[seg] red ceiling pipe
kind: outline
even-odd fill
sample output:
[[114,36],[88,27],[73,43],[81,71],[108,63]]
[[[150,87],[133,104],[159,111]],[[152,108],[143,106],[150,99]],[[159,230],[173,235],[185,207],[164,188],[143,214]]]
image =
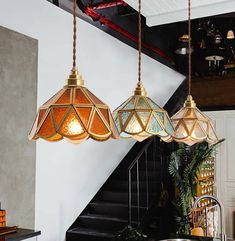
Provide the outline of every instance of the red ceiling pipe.
[[84,10],[84,13],[89,16],[95,21],[99,20],[101,17],[101,15],[97,13],[90,7],[86,7]]
[[120,5],[127,6],[127,2],[126,4],[123,0],[117,0],[115,1],[107,2],[99,3],[91,5],[89,5],[90,8],[94,10],[106,9],[106,8],[119,6]]
[[[107,18],[96,12],[92,6],[86,6],[84,10],[85,14],[86,14],[91,17],[94,21],[100,21],[101,24],[105,25],[124,36],[133,41],[136,43],[138,43],[138,38],[134,35],[130,33],[116,24],[109,20]],[[143,42],[141,42],[142,46],[147,49],[166,59],[172,63],[173,65],[174,63],[174,61],[164,52],[158,48],[156,47],[151,46]],[[116,1],[112,3],[116,3],[118,1]]]

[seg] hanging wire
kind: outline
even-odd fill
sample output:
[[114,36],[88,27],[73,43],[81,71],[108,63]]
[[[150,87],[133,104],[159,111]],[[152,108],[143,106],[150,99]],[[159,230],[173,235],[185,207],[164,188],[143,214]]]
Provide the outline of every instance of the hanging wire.
[[76,68],[76,30],[77,32],[76,25],[76,6],[77,8],[76,4],[76,0],[74,0],[73,13],[73,68]]
[[191,48],[191,2],[192,1],[188,0],[188,34],[189,38],[188,45],[188,52],[189,50],[188,57],[188,92],[190,96],[191,94],[191,80],[192,82],[191,77],[192,73],[191,64],[191,51],[192,53]]
[[139,0],[138,5],[138,81],[140,84],[141,80],[141,59],[142,45],[141,40],[142,32],[141,17],[141,0]]

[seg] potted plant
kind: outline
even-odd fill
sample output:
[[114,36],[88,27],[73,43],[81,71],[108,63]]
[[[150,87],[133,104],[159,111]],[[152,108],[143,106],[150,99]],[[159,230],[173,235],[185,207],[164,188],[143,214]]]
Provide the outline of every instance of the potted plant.
[[202,167],[205,167],[205,161],[213,156],[218,145],[225,140],[223,139],[217,143],[213,145],[209,145],[206,143],[202,143],[196,144],[192,146],[188,146],[182,143],[178,145],[178,149],[171,154],[170,162],[168,167],[170,175],[172,176],[175,189],[175,197],[172,202],[175,208],[177,214],[176,215],[177,229],[179,234],[183,234],[187,235],[190,234],[190,229],[191,227],[189,214],[196,195],[196,189],[198,181],[197,175]]
[[147,236],[143,234],[143,232],[141,230],[133,228],[134,227],[128,226],[127,226],[116,235],[113,239],[113,241],[145,241],[147,238]]

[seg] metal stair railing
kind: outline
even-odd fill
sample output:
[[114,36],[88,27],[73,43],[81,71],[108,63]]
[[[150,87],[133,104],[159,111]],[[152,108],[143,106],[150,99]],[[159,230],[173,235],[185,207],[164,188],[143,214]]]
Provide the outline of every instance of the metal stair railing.
[[[151,182],[156,181],[157,177],[157,172],[156,176],[150,180],[149,172],[155,173],[156,169],[156,153],[158,146],[156,142],[156,137],[148,140],[138,153],[128,168],[128,222],[130,226],[134,223],[140,226],[145,216],[148,212],[154,200],[153,196],[156,189],[151,187]],[[134,188],[132,184],[136,182],[136,186]],[[150,162],[152,162],[152,166],[149,166]],[[141,181],[143,185],[139,186]]]

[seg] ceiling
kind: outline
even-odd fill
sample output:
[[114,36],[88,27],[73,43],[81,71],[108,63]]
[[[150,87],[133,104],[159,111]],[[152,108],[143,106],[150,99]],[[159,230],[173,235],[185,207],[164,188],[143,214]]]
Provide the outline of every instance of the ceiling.
[[[78,9],[77,10],[77,16],[116,38],[128,45],[134,48],[138,49],[138,16],[137,12],[122,0],[77,0]],[[168,44],[170,38],[167,33],[165,37],[163,37],[163,33],[161,34],[158,29],[150,29],[147,25],[146,27],[145,19],[143,16],[142,21],[142,46],[143,44],[142,52],[152,58],[166,65],[171,68],[175,69],[175,65],[174,63],[171,49]],[[57,6],[71,13],[73,12],[73,0],[46,0]]]
[[[188,12],[187,7],[188,0],[142,0],[142,13],[146,18],[146,24],[151,27],[152,26],[182,21],[186,20]],[[192,19],[211,16],[221,14],[232,12],[235,8],[235,0],[191,0],[192,11],[191,16],[192,14]],[[135,9],[139,8],[138,7],[138,0],[125,0],[125,2]]]
[[[235,0],[192,0],[192,15],[194,19],[192,21],[192,44],[194,48],[192,56],[192,69],[193,81],[198,78],[197,84],[194,88],[197,93],[193,92],[200,104],[200,107],[211,107],[215,108],[217,106],[225,108],[235,108],[235,102],[234,95],[224,95],[234,84],[235,58],[235,38],[230,40],[226,39],[227,33],[229,29],[235,30],[235,13],[229,10],[235,10]],[[187,15],[187,0],[142,0],[143,7],[142,28],[142,49],[143,53],[175,70],[187,75],[187,55],[182,55],[176,54],[176,49],[178,49],[180,44],[179,37],[188,32]],[[135,9],[139,0],[100,0],[77,0],[78,9],[77,16],[128,45],[134,48],[138,48],[138,15]],[[73,12],[73,0],[46,0],[71,13]],[[211,96],[216,93],[216,99],[212,97],[213,103],[208,102],[207,97],[200,89],[204,85],[206,91],[212,84],[216,89],[220,80],[219,94],[211,89]],[[218,66],[208,67],[207,56],[218,55],[224,59]],[[216,77],[217,79],[216,85],[212,80]],[[220,40],[218,41],[218,34]]]
[[[142,0],[143,9],[143,13],[146,17],[142,17],[142,51],[149,56],[166,65],[185,74],[185,65],[178,61],[179,57],[175,53],[178,43],[178,38],[187,32],[187,21],[174,20],[178,12],[181,18],[187,18],[187,0]],[[77,0],[78,9],[77,14],[79,17],[130,46],[138,49],[138,15],[135,9],[126,4],[126,1],[135,7],[139,0]],[[220,15],[205,18],[208,14],[199,13],[204,17],[192,20],[192,28],[193,44],[198,46],[198,41],[201,41],[202,35],[206,35],[206,31],[202,32],[198,31],[199,26],[203,21],[204,25],[208,23],[207,30],[212,25],[215,34],[219,31],[225,40],[228,29],[235,29],[235,12],[225,14],[221,15],[223,8],[231,9],[235,9],[235,0],[191,0],[193,13],[199,9],[209,8],[210,10],[216,8],[218,14],[218,10]],[[73,9],[73,0],[47,0],[67,11],[72,13]],[[149,18],[159,18],[163,23],[164,17],[168,16],[167,20],[167,24],[156,25],[151,27],[147,25]],[[209,43],[209,48],[213,48],[212,38],[208,38],[204,36],[203,39]],[[235,41],[230,41],[235,50]],[[180,12],[185,11],[185,16]]]

